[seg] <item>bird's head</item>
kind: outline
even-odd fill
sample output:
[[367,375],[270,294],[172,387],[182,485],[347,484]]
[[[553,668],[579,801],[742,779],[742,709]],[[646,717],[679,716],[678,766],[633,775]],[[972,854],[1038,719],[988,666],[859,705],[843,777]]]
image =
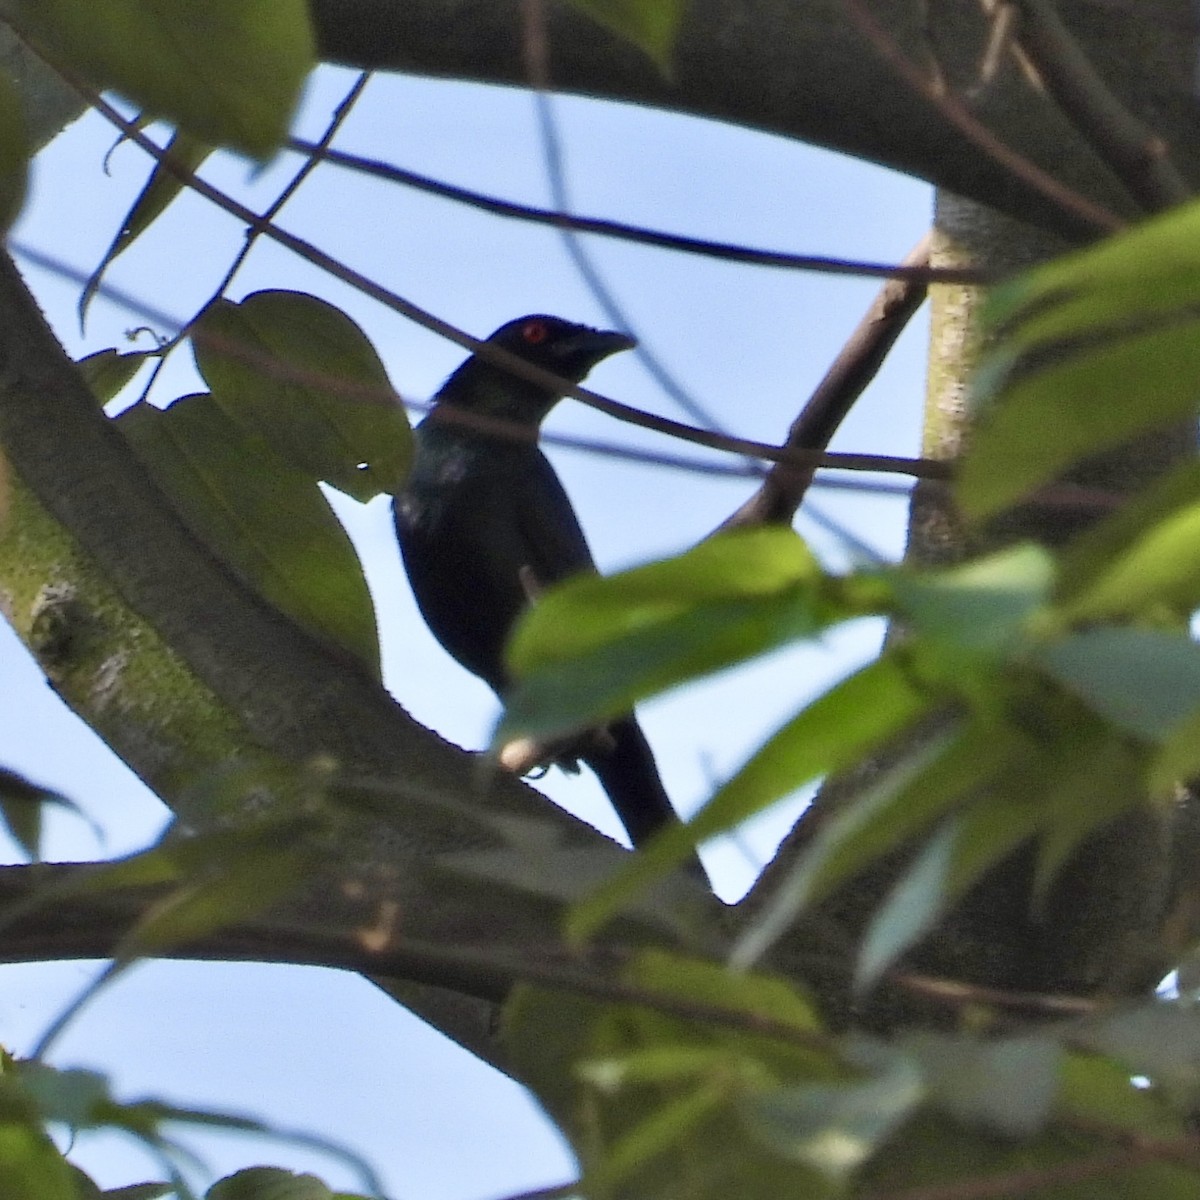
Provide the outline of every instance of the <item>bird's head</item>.
[[[620,332],[599,330],[547,315],[531,314],[506,323],[485,340],[573,383],[580,383],[597,363],[610,355],[634,347],[636,340]],[[458,368],[439,392],[438,402],[467,406],[490,416],[539,423],[561,396],[562,392],[521,378],[475,354]]]

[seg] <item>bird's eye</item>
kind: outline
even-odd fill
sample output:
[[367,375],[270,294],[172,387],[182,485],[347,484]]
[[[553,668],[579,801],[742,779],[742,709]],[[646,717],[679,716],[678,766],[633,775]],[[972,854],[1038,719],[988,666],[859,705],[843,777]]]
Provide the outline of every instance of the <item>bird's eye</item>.
[[521,336],[525,343],[531,345],[537,345],[546,341],[549,335],[549,328],[547,322],[540,320],[534,320],[526,323],[521,330]]

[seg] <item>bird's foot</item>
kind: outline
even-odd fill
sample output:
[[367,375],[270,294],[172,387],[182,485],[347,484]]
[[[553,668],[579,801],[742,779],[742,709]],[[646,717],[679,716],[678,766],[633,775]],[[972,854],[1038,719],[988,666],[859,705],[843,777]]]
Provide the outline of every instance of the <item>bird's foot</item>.
[[595,727],[553,739],[542,741],[527,737],[516,739],[506,744],[500,751],[499,762],[510,772],[522,776],[543,774],[552,766],[558,766],[568,773],[577,774],[580,770],[579,759],[593,755],[611,753],[615,747],[614,738],[606,727]]

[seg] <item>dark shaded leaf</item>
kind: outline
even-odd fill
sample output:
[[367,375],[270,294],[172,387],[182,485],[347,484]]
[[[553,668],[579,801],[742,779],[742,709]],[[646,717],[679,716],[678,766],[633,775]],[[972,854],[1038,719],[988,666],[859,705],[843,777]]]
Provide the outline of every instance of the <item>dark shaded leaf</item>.
[[1051,643],[1037,651],[1037,665],[1103,717],[1136,736],[1154,742],[1164,742],[1183,721],[1200,710],[1200,647],[1184,634],[1137,628],[1094,628]]
[[205,311],[192,334],[197,365],[221,409],[242,427],[261,438],[297,468],[363,502],[376,495],[394,493],[402,483],[411,460],[411,431],[403,408],[392,389],[381,360],[361,329],[343,311],[313,296],[293,291],[272,290],[255,292],[239,303],[220,300]]
[[134,377],[150,356],[145,352],[123,353],[111,347],[79,359],[76,365],[99,403],[103,405],[115,398]]
[[333,1193],[321,1180],[310,1174],[297,1174],[285,1169],[270,1167],[252,1167],[240,1171],[217,1182],[206,1194],[206,1200],[334,1200]]
[[808,1165],[835,1181],[848,1177],[860,1168],[913,1112],[924,1097],[925,1088],[919,1072],[910,1056],[879,1043],[853,1043],[845,1057],[864,1072],[864,1077],[843,1082],[786,1086],[770,1092],[751,1094],[741,1106],[749,1130],[782,1155]]
[[8,76],[0,72],[0,231],[6,230],[13,224],[23,207],[26,196],[30,150],[27,140],[21,100]]
[[1072,1041],[1122,1063],[1134,1074],[1146,1077],[1190,1112],[1200,1091],[1200,1013],[1194,1004],[1155,1000],[1085,1020],[1072,1030]]
[[62,808],[73,813],[89,823],[97,836],[101,836],[100,831],[77,804],[51,789],[46,788],[7,768],[0,767],[0,812],[9,833],[32,858],[39,857],[40,837],[42,829],[42,807],[48,804]]
[[[179,177],[160,163],[156,163],[147,182],[127,214],[120,229],[85,285],[78,304],[81,323],[110,263],[140,236],[166,208],[185,186]],[[166,152],[174,162],[193,174],[213,150],[212,146],[177,129],[166,146]]]
[[373,606],[359,560],[345,531],[311,478],[276,455],[268,444],[235,426],[207,394],[184,397],[163,411],[141,403],[123,412],[116,423],[189,526],[221,559],[237,571],[265,599],[303,625],[348,650],[378,675],[379,653]]
[[306,77],[316,60],[306,0],[274,0],[270,3],[248,3],[244,0],[104,0],[11,0],[5,17],[51,61],[103,88],[115,88],[153,115],[166,117],[199,138],[264,158],[282,142]]
[[975,1125],[1007,1138],[1029,1137],[1041,1130],[1052,1116],[1058,1093],[1063,1057],[1061,1044],[1051,1036],[1032,1035],[987,1039],[966,1035],[945,1035],[921,1032],[902,1038],[902,1047],[918,1061],[932,1101],[962,1125]]
[[[582,1191],[590,1196],[651,1195],[669,1200],[716,1200],[734,1195],[752,1200],[776,1200],[781,1194],[828,1200],[842,1189],[816,1169],[774,1152],[748,1129],[744,1106],[754,1095],[777,1092],[782,1081],[798,1086],[848,1080],[858,1073],[841,1061],[834,1046],[815,1027],[807,1005],[781,982],[742,980],[721,968],[657,951],[638,958],[621,976],[637,998],[610,1005],[578,994],[519,987],[506,1011],[506,1042],[521,1072],[572,1140],[586,1174]],[[709,1006],[728,1012],[730,1020],[689,1020],[673,1010]],[[755,1031],[766,1016],[796,1026],[795,1040]]]

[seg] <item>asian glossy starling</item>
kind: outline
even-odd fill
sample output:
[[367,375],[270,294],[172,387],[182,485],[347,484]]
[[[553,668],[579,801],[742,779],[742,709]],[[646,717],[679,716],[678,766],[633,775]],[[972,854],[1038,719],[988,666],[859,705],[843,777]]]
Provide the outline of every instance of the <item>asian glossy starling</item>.
[[[540,424],[562,394],[525,380],[473,355],[450,376],[435,398],[435,406],[415,431],[415,458],[406,486],[394,499],[395,526],[410,584],[421,612],[437,640],[458,662],[488,683],[502,700],[510,684],[503,649],[517,619],[539,590],[595,566],[573,508],[553,468],[535,442]],[[635,846],[675,819],[646,738],[632,714],[610,724],[607,738],[595,739],[578,753],[598,777]],[[504,324],[487,340],[570,381],[579,382],[605,357],[635,345],[625,334],[601,331],[545,315],[531,315]],[[480,427],[488,418],[526,427],[532,436],[522,441]],[[483,418],[477,425],[446,419],[450,410]]]

